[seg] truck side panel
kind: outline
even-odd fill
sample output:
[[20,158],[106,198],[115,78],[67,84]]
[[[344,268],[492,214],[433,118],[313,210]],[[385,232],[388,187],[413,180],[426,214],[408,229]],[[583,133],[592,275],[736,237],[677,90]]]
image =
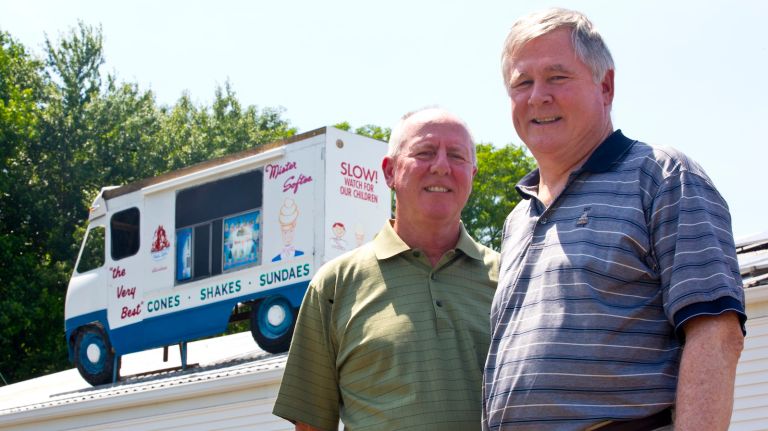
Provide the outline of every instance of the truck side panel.
[[371,240],[391,214],[391,204],[390,191],[386,184],[381,167],[382,159],[386,152],[385,143],[329,127],[327,137],[328,143],[326,151],[326,184],[324,192],[325,212],[325,223],[322,230],[325,235],[325,243],[324,255],[326,260],[330,260]]

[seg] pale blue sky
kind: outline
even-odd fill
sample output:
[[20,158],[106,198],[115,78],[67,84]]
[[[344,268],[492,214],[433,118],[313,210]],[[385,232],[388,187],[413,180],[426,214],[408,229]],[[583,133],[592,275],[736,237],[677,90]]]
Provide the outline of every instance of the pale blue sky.
[[284,116],[302,132],[346,120],[356,127],[368,123],[390,127],[403,112],[429,104],[442,104],[466,119],[477,140],[497,144],[520,143],[509,118],[509,106],[500,80],[499,61],[501,45],[511,23],[519,15],[548,6],[562,6],[586,12],[603,34],[616,61],[616,96],[613,109],[614,125],[631,137],[662,146],[674,146],[690,155],[706,169],[731,207],[736,237],[768,230],[766,140],[760,132],[768,116],[764,98],[768,96],[768,80],[752,73],[762,73],[768,64],[768,2],[739,0],[697,1],[619,1],[579,0],[556,2],[523,0],[491,1],[288,1],[74,1],[0,0],[0,27],[40,55],[45,35],[55,40],[80,19],[90,25],[102,24],[107,62],[104,70],[153,91],[160,104],[173,104],[185,90],[196,102],[210,104],[216,86],[229,81],[243,105],[284,106]]

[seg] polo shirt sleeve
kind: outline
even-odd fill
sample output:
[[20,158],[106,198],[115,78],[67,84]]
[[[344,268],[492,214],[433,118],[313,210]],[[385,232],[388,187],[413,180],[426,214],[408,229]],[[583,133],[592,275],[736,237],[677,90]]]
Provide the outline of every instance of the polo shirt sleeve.
[[744,311],[744,296],[731,228],[731,219],[727,204],[705,175],[683,169],[663,180],[653,201],[650,217],[651,238],[653,245],[653,251],[662,286],[664,310],[679,339],[683,339],[682,325],[689,319],[701,315],[717,315],[729,310],[737,311],[743,323],[746,318]]
[[313,280],[308,289],[300,309],[284,373],[276,402],[272,413],[294,422],[299,421],[324,430],[338,430],[340,399],[338,387],[338,376],[335,365],[335,355],[331,340],[330,325],[330,300],[322,297],[322,291],[317,284],[317,280]]

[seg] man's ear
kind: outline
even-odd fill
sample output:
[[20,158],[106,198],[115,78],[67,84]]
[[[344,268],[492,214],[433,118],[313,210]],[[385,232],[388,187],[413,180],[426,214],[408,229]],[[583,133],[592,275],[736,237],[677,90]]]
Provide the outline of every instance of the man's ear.
[[394,172],[395,162],[394,158],[388,157],[390,156],[385,156],[382,161],[382,169],[386,183],[388,187],[394,190]]
[[606,73],[601,83],[601,87],[605,106],[611,106],[614,96],[614,69],[609,69]]

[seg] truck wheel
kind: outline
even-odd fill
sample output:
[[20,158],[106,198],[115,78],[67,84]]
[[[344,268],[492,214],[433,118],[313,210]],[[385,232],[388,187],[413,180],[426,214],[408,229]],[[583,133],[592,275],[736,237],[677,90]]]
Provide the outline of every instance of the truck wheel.
[[85,327],[78,332],[75,342],[75,362],[78,370],[82,377],[89,383],[94,386],[112,382],[113,377],[114,359],[114,353],[108,338],[101,327],[93,325]]
[[297,314],[297,310],[291,306],[288,300],[280,296],[270,296],[258,302],[252,307],[250,319],[252,335],[260,348],[270,353],[280,353],[288,350],[294,329]]

